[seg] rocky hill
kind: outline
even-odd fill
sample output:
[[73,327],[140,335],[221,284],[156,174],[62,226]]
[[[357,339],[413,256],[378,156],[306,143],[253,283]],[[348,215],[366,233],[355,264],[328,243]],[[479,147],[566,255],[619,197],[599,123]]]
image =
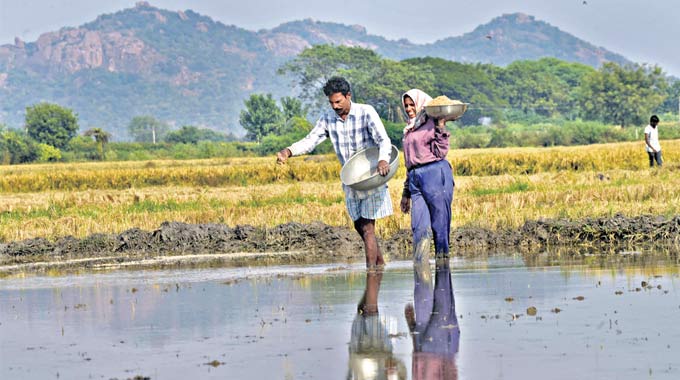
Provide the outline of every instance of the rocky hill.
[[35,42],[26,42],[16,39],[14,44],[0,46],[0,123],[21,127],[25,107],[40,101],[54,102],[73,109],[79,114],[82,128],[104,127],[118,139],[126,138],[125,126],[134,115],[149,115],[179,125],[190,124],[239,133],[238,114],[246,97],[253,92],[271,92],[276,96],[291,95],[290,81],[276,74],[276,69],[307,47],[319,44],[338,44],[370,48],[387,58],[400,59],[427,55],[465,62],[480,62],[504,65],[519,59],[535,59],[548,56],[597,66],[606,61],[627,62],[623,57],[585,42],[546,23],[524,14],[504,15],[461,36],[446,38],[430,44],[416,44],[406,40],[392,40],[369,34],[362,26],[305,20],[286,23],[270,30],[250,31],[231,25],[225,25],[190,10],[177,12],[158,9],[142,1],[132,8],[100,16],[90,23],[41,35]]

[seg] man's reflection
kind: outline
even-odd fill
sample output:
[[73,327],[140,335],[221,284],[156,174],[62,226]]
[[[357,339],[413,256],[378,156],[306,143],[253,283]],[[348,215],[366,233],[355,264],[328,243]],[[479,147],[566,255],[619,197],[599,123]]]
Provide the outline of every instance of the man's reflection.
[[346,379],[358,380],[381,379],[389,380],[406,379],[406,369],[404,363],[393,356],[393,349],[385,317],[380,315],[378,304],[378,296],[383,274],[382,270],[367,270],[365,291],[358,305],[358,309],[352,325],[349,349],[349,372]]
[[433,289],[429,261],[423,261],[414,263],[415,286],[414,291],[414,304],[408,304],[405,309],[405,317],[411,333],[413,342],[412,375],[413,380],[457,379],[456,355],[459,347],[460,332],[455,310],[455,305],[448,259],[436,259],[435,282]]

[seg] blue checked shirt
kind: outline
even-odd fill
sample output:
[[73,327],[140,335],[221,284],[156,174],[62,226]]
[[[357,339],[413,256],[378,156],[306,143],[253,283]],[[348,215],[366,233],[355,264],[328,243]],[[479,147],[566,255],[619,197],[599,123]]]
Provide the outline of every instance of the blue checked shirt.
[[[308,153],[327,138],[329,137],[339,160],[342,165],[353,155],[360,150],[371,147],[379,146],[379,160],[384,160],[389,163],[391,150],[391,142],[377,113],[372,106],[352,102],[348,116],[344,122],[332,109],[320,117],[315,126],[306,137],[292,145],[288,148],[294,156]],[[367,191],[358,191],[343,185],[343,189],[349,197],[363,199],[380,190],[386,185]]]

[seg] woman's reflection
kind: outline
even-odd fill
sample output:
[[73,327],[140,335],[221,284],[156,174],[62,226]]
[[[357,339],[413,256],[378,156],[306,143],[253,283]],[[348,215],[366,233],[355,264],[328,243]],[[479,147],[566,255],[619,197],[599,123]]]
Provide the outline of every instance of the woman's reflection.
[[414,304],[408,304],[405,309],[405,316],[413,341],[412,376],[413,380],[457,379],[456,355],[459,347],[460,332],[455,311],[455,305],[448,258],[436,260],[435,283],[433,289],[429,261],[417,262],[414,266],[415,281],[414,298]]
[[391,380],[406,379],[406,369],[404,363],[393,356],[393,349],[387,326],[387,319],[379,314],[378,296],[383,274],[382,270],[367,270],[365,291],[358,305],[358,309],[352,325],[349,349],[349,372],[346,379],[358,380],[379,379]]

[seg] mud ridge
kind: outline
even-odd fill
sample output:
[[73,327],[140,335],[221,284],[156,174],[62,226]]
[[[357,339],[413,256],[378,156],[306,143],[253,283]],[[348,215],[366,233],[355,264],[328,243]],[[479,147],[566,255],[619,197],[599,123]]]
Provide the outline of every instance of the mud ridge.
[[[55,241],[39,238],[0,244],[0,264],[34,263],[40,261],[56,261],[68,259],[107,257],[117,257],[120,263],[131,257],[146,258],[167,255],[220,254],[251,252],[305,252],[301,254],[283,256],[296,263],[359,260],[363,258],[363,245],[357,233],[349,228],[332,226],[317,222],[306,224],[292,222],[269,228],[242,225],[231,227],[220,224],[191,224],[176,222],[165,222],[155,231],[146,231],[135,228],[116,234],[94,234],[81,239],[68,236]],[[518,229],[495,230],[473,227],[461,227],[451,232],[451,249],[456,254],[492,249],[511,249],[524,252],[539,251],[548,247],[589,247],[608,250],[633,249],[639,246],[660,244],[680,247],[680,216],[669,217],[646,215],[634,217],[616,215],[608,218],[590,218],[579,220],[553,219],[543,219],[527,222]],[[407,230],[401,230],[388,238],[379,240],[384,255],[392,259],[408,259],[411,253],[411,233]]]

